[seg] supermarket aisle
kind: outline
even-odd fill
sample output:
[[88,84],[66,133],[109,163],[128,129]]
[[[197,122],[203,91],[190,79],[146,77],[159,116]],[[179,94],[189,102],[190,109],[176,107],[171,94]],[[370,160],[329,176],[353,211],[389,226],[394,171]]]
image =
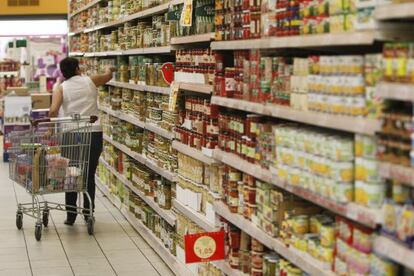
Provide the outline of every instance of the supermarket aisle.
[[[148,276],[163,275],[174,275],[158,256],[123,217],[119,211],[110,204],[108,200],[98,193],[96,203],[96,215],[95,236],[89,236],[82,218],[80,216],[73,227],[62,224],[66,215],[62,212],[52,212],[48,228],[44,228],[41,242],[36,242],[34,235],[34,220],[25,216],[23,222],[23,230],[17,230],[15,223],[16,201],[23,202],[30,202],[31,198],[21,187],[12,185],[8,177],[8,164],[0,163],[0,275],[24,276],[29,275],[49,276],[72,275],[95,275],[99,276],[114,275],[143,275]],[[63,194],[47,196],[48,201],[63,202]]]

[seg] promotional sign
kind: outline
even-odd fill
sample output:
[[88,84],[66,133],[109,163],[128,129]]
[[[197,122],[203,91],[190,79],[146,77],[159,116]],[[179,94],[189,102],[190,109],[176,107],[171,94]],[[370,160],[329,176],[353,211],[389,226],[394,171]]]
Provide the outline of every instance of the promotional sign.
[[225,234],[223,230],[218,232],[211,232],[205,233],[191,234],[185,235],[184,239],[185,243],[185,253],[186,263],[206,262],[218,260],[221,260],[225,258],[225,246],[224,248],[225,240]]

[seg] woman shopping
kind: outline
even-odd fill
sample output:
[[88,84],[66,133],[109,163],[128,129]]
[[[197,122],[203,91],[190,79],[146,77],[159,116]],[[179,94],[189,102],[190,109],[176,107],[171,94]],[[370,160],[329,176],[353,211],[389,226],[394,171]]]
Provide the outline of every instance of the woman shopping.
[[[50,118],[59,116],[67,117],[76,114],[83,116],[98,116],[99,114],[97,99],[98,95],[97,87],[105,84],[112,79],[113,68],[107,68],[105,74],[95,75],[90,77],[82,75],[79,65],[78,59],[67,57],[60,62],[60,68],[65,80],[53,93],[52,102],[49,114]],[[94,210],[95,205],[94,203],[96,186],[95,183],[95,174],[103,145],[103,136],[102,129],[98,120],[92,127],[89,161],[89,166],[87,178],[87,191],[90,197],[92,205],[91,207],[87,196],[84,196],[84,212],[86,220],[87,210],[91,208]],[[77,199],[77,192],[66,192],[65,199],[67,217],[64,223],[68,225],[73,225],[76,219],[77,213],[76,205]]]

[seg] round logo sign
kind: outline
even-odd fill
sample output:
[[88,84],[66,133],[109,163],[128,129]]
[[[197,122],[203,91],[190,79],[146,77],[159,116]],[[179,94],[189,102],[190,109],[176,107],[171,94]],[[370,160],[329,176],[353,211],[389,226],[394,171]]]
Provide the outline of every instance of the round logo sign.
[[196,256],[202,259],[207,259],[211,257],[215,253],[216,249],[216,243],[214,239],[212,237],[208,236],[202,236],[197,239],[194,244],[194,252]]

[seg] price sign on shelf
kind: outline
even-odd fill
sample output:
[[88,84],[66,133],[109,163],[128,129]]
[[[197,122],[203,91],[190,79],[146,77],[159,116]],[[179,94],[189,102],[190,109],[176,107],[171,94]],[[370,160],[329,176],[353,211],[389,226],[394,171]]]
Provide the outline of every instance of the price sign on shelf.
[[208,262],[210,261],[221,260],[225,258],[225,253],[224,244],[225,234],[223,230],[218,232],[211,232],[205,233],[191,234],[185,235],[184,239],[185,243],[185,251],[186,263]]

